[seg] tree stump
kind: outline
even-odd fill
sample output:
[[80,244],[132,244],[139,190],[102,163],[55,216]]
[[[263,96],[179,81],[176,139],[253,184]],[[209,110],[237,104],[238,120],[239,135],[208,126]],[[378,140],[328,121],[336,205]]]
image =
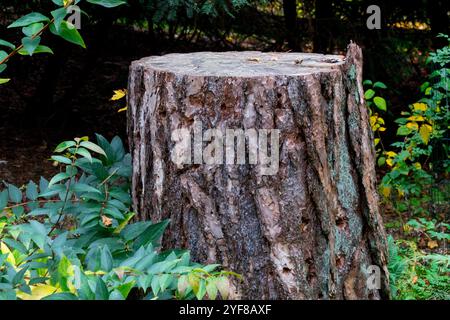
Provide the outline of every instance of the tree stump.
[[[164,248],[189,248],[194,260],[204,263],[221,263],[225,268],[243,275],[243,281],[233,281],[234,298],[257,299],[377,299],[389,296],[386,238],[379,212],[375,173],[373,139],[362,89],[362,53],[357,45],[349,44],[347,56],[294,53],[239,52],[174,54],[146,58],[133,62],[130,68],[128,122],[129,141],[133,159],[133,202],[140,219],[160,220],[169,218],[171,222],[163,240]],[[263,174],[261,156],[247,133],[254,129],[260,137],[279,137],[278,149],[273,138],[266,154],[276,160],[277,150],[279,160],[277,170]],[[220,149],[228,129],[242,129],[245,133],[245,141],[237,139],[236,146]],[[245,146],[245,158],[238,154]],[[215,135],[220,129],[224,136]],[[377,269],[381,277],[377,283]]]

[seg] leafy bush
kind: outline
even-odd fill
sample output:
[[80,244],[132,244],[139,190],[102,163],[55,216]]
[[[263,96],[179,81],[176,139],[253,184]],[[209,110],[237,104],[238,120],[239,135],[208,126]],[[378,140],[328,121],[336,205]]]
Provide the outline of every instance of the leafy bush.
[[417,244],[413,241],[399,240],[395,241],[390,235],[388,239],[389,249],[389,267],[392,298],[397,300],[412,299],[422,299],[427,300],[431,299],[450,300],[450,256],[447,255],[427,253],[417,248]]
[[130,222],[135,214],[130,211],[130,193],[131,157],[125,151],[121,141],[117,136],[110,142],[98,134],[96,145],[85,137],[63,142],[57,146],[51,159],[61,168],[61,172],[52,177],[49,181],[42,177],[38,184],[31,182],[21,188],[5,182],[5,188],[0,194],[0,299],[127,299],[131,292],[145,299],[195,298],[202,299],[207,295],[209,299],[215,299],[219,292],[223,298],[227,298],[231,272],[218,271],[218,264],[204,266],[191,262],[189,252],[180,250],[161,252],[157,249],[161,237],[169,221],[154,223],[148,221]]
[[[22,32],[24,36],[21,41],[21,45],[15,45],[8,41],[0,39],[0,47],[6,48],[11,51],[0,50],[0,74],[6,70],[8,61],[17,54],[30,56],[40,53],[53,53],[52,49],[47,46],[41,44],[41,35],[48,30],[53,34],[62,38],[67,41],[85,48],[84,40],[74,25],[67,19],[73,5],[78,5],[84,0],[51,0],[58,7],[47,15],[37,12],[32,12],[18,19],[8,26],[8,28],[21,28]],[[85,0],[90,3],[108,8],[115,7],[126,3],[125,1],[119,0]],[[9,82],[10,78],[0,78],[0,85]]]
[[[450,40],[449,45],[429,55],[428,64],[437,69],[430,74],[429,80],[420,87],[425,97],[409,106],[409,111],[402,112],[402,116],[395,121],[399,124],[397,135],[403,139],[392,144],[396,151],[385,151],[386,163],[391,170],[383,177],[381,184],[382,193],[387,197],[392,196],[391,190],[397,190],[399,198],[407,199],[418,212],[423,211],[423,205],[431,200],[432,194],[438,201],[445,199],[445,191],[435,187],[436,174],[440,172],[445,174],[449,174],[450,164],[449,156],[448,133],[450,116],[449,101],[450,93],[449,89],[450,83]],[[398,201],[399,210],[403,211],[410,207],[406,202]],[[441,150],[441,155],[436,157],[436,150]]]

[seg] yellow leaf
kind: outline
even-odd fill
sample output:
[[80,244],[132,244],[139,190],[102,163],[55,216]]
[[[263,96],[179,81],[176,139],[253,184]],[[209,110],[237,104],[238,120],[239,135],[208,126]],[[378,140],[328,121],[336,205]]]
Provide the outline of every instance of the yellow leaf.
[[422,167],[420,163],[419,162],[415,162],[417,163],[414,163],[414,166],[415,168],[420,170]]
[[431,126],[427,124],[423,124],[420,128],[419,133],[422,139],[425,144],[428,144],[430,136],[432,131],[432,127]]
[[370,119],[370,124],[372,128],[375,124],[376,124],[377,120],[378,117],[375,115],[373,116],[371,116]]
[[385,152],[385,155],[389,157],[390,158],[392,158],[396,156],[398,154],[392,151],[387,151],[389,152]]
[[378,117],[377,122],[380,124],[384,125],[385,123],[384,119],[380,117]]
[[425,118],[423,116],[417,115],[413,115],[415,116],[410,116],[408,119],[408,120],[413,121],[425,121]]
[[125,107],[120,109],[116,112],[122,112],[127,111],[128,107],[127,106]]
[[380,138],[375,138],[374,141],[374,145],[377,146],[377,145],[380,141]]
[[418,129],[418,124],[415,122],[408,122],[406,125],[407,128],[417,131],[419,128]]
[[433,240],[429,240],[427,244],[427,245],[430,249],[434,249],[434,248],[438,247],[438,245],[437,241]]
[[379,130],[381,132],[383,132],[387,129],[384,127],[380,127]]
[[114,94],[111,98],[110,100],[115,101],[115,100],[119,100],[126,96],[127,92],[128,91],[124,89],[120,89],[118,90],[114,90]]
[[381,191],[384,197],[386,197],[386,198],[390,196],[391,189],[392,188],[388,187],[385,186],[381,188]]
[[425,103],[414,103],[413,105],[413,109],[416,111],[425,111],[429,108],[428,107]]
[[39,300],[45,297],[58,292],[61,292],[61,289],[48,284],[39,284],[31,286],[30,285],[31,294],[28,294],[18,290],[17,295],[18,297],[23,300]]
[[393,165],[393,160],[390,158],[389,157],[386,161],[386,162],[388,165],[388,166],[392,167]]

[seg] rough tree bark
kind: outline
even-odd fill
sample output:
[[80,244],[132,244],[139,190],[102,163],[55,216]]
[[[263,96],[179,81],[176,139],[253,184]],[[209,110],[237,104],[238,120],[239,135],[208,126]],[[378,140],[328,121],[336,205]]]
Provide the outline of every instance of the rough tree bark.
[[[160,220],[170,218],[171,223],[164,237],[163,247],[189,248],[194,259],[201,262],[220,262],[228,269],[243,274],[243,282],[234,282],[235,298],[266,299],[373,299],[386,297],[389,293],[386,259],[386,238],[379,212],[375,176],[373,143],[362,89],[362,52],[355,44],[349,44],[347,57],[316,54],[241,52],[174,54],[135,61],[131,66],[129,80],[128,132],[133,161],[133,204],[141,219]],[[280,129],[279,171],[274,175],[258,176],[257,165],[176,165],[171,159],[175,143],[171,138],[173,130],[190,126],[197,120],[202,121],[204,128]],[[366,285],[367,269],[371,264],[381,268],[381,290],[372,290]]]

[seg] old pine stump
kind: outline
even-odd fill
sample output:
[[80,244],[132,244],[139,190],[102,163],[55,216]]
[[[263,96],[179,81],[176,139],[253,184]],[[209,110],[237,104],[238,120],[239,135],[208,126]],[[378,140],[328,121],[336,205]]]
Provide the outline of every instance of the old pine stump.
[[[132,193],[134,208],[140,219],[156,221],[167,219],[171,221],[163,240],[163,248],[189,248],[194,260],[203,263],[220,262],[225,268],[243,275],[243,281],[233,281],[233,298],[250,299],[379,299],[389,295],[386,238],[379,211],[375,177],[373,139],[363,95],[362,80],[362,52],[356,44],[349,44],[347,56],[294,53],[230,52],[217,53],[205,52],[148,57],[132,63],[129,76],[128,115],[129,141],[133,159]],[[267,156],[279,166],[262,175],[259,149],[246,133],[256,131],[258,140],[267,132]],[[225,148],[226,134],[228,129],[242,129],[244,140],[230,138],[237,145]],[[273,136],[279,137],[279,147],[274,144]],[[239,154],[244,149],[245,157]]]

